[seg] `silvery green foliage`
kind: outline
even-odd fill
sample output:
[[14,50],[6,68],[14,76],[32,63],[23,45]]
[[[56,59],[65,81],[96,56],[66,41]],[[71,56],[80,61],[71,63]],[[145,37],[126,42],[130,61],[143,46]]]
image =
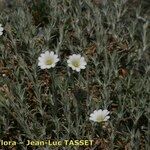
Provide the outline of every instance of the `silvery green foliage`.
[[[148,149],[149,99],[150,86],[149,85],[150,79],[149,75],[150,71],[149,54],[149,41],[150,37],[149,33],[149,0],[144,0],[140,2],[136,0],[131,1],[127,0],[102,1],[100,0],[38,0],[14,0],[10,1],[0,1],[0,22],[3,26],[5,30],[0,38],[0,106],[0,139],[15,140],[24,142],[28,139],[71,139],[95,139],[96,143],[103,142],[104,147],[93,145],[92,149]],[[42,52],[48,51],[47,50],[56,52],[60,60],[52,70],[41,70],[38,66],[38,58]],[[86,68],[77,73],[70,69],[67,64],[68,58],[73,54],[79,54],[84,57],[87,63]],[[110,112],[108,121],[103,124],[99,124],[89,121],[90,114],[94,111],[100,109],[106,109]],[[18,145],[16,149],[29,149],[24,145]],[[78,149],[78,146],[71,149]],[[44,147],[45,150],[50,148]],[[61,149],[67,149],[66,147]]]

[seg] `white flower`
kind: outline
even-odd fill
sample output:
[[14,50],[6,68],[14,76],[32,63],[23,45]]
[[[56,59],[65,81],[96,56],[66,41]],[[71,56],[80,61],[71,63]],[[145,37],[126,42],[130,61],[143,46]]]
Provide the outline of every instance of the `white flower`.
[[3,33],[4,27],[3,29],[2,24],[0,24],[0,37]]
[[89,119],[95,122],[102,122],[106,121],[111,117],[107,115],[109,114],[109,111],[107,110],[98,109],[100,110],[95,110],[91,115],[90,113],[90,118]]
[[56,64],[59,60],[58,55],[55,55],[53,51],[49,52],[49,51],[44,52],[46,53],[42,53],[38,59],[39,60],[38,65],[39,67],[40,65],[41,69],[45,69],[54,68]]
[[74,54],[68,57],[70,58],[67,60],[68,66],[72,68],[72,70],[77,70],[75,71],[80,72],[81,69],[85,69],[87,67],[85,67],[87,63],[86,62],[84,57],[80,57],[82,56],[79,54]]

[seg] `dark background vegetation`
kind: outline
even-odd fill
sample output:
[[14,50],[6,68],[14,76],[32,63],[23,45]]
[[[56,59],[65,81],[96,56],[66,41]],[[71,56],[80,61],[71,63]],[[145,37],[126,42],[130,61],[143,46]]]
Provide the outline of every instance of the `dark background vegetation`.
[[[150,41],[149,23],[150,0],[144,0],[83,0],[0,0],[0,22],[4,27],[4,33],[0,38],[0,135],[0,139],[21,141],[25,142],[28,139],[44,140],[45,139],[61,140],[66,139],[94,139],[95,144],[91,147],[55,148],[56,149],[70,150],[75,149],[109,150],[113,149],[122,150],[149,150],[149,122],[150,76]],[[37,61],[41,52],[47,50],[54,50],[61,59],[55,69],[49,70],[41,70],[37,66]],[[79,74],[73,72],[67,68],[66,60],[69,55],[74,53],[80,53],[85,57],[88,63],[87,68]],[[108,109],[111,113],[109,122],[102,125],[95,123],[89,122],[89,115],[96,109]],[[43,150],[53,149],[51,148],[27,147],[23,144],[16,147],[5,147],[1,146],[1,149],[16,150],[36,149]]]

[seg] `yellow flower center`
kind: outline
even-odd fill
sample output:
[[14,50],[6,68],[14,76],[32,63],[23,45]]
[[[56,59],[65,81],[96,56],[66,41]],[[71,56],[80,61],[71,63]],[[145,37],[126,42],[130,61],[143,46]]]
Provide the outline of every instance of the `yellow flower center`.
[[97,117],[97,120],[100,122],[104,121],[105,117],[101,115]]
[[80,61],[74,61],[72,62],[73,66],[78,67],[80,66]]
[[49,60],[46,60],[46,65],[52,65],[53,61],[51,59],[47,59]]

